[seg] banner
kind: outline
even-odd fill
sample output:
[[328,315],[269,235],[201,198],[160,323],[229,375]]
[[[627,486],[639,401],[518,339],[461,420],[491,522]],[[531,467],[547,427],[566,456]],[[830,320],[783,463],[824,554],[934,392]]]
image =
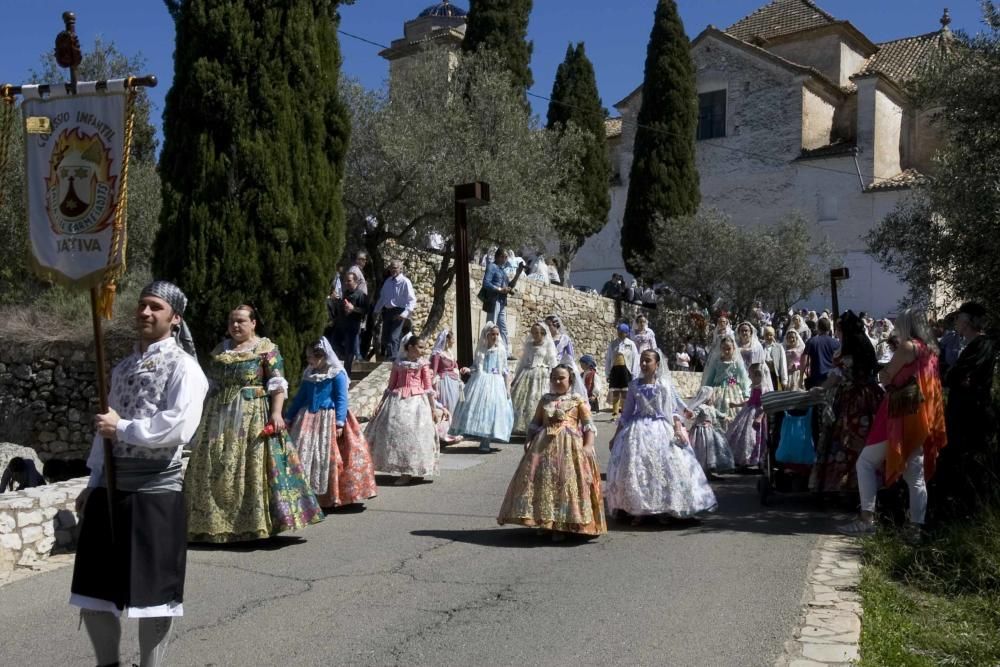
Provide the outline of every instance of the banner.
[[88,288],[100,285],[108,274],[113,275],[123,270],[125,243],[124,206],[121,196],[124,187],[123,160],[127,149],[126,132],[127,93],[123,80],[108,81],[108,91],[97,92],[95,83],[79,83],[76,96],[67,94],[62,86],[52,86],[52,93],[43,99],[36,86],[22,86],[26,157],[26,196],[33,266],[39,277],[73,287]]

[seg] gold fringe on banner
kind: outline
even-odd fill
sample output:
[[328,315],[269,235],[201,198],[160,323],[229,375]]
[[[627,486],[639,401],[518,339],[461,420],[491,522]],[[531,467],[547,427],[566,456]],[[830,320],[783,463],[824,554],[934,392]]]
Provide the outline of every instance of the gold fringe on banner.
[[133,139],[136,91],[133,85],[133,77],[128,77],[125,85],[127,89],[125,128],[119,196],[114,218],[112,237],[109,250],[109,264],[120,258],[116,265],[107,271],[99,288],[96,304],[98,312],[105,320],[113,319],[113,308],[118,282],[125,273],[126,267],[127,236],[126,229],[127,214],[128,180],[131,144]]
[[[5,85],[0,88],[0,183],[5,176],[9,153],[9,146],[14,126],[15,111],[14,106],[14,98],[10,91],[10,85]],[[4,191],[0,187],[0,206],[3,206]]]

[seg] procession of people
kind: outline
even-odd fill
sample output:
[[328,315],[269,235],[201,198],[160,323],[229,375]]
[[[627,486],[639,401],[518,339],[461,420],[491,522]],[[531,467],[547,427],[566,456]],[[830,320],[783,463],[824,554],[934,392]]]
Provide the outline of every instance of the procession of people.
[[[909,490],[909,534],[917,540],[927,513],[929,485],[941,460],[945,473],[954,475],[962,454],[941,457],[950,436],[959,442],[971,436],[961,420],[985,402],[994,350],[983,335],[986,314],[978,304],[964,304],[952,319],[962,337],[944,382],[963,402],[945,413],[937,341],[921,311],[906,310],[890,325],[845,311],[835,323],[826,317],[757,318],[732,326],[725,312],[715,322],[698,393],[685,403],[677,386],[646,315],[612,326],[602,368],[590,353],[577,359],[574,342],[558,313],[529,325],[512,370],[505,326],[489,320],[480,332],[472,366],[461,367],[454,356],[455,336],[446,328],[431,342],[413,333],[407,318],[416,307],[412,285],[394,261],[375,308],[389,318],[382,349],[393,366],[381,402],[364,427],[351,410],[347,359],[356,352],[357,310],[365,311],[354,266],[342,275],[333,317],[354,320],[345,334],[336,321],[302,351],[307,364],[294,395],[285,374],[282,350],[266,336],[265,324],[252,304],[238,302],[228,316],[226,338],[209,354],[203,372],[183,320],[187,299],[177,286],[158,280],[144,290],[135,311],[139,345],[112,373],[110,411],[96,417],[90,484],[78,501],[83,520],[70,602],[79,607],[99,662],[106,665],[117,650],[121,613],[140,618],[140,642],[145,664],[158,664],[173,618],[182,615],[186,543],[243,543],[305,528],[338,508],[362,505],[377,497],[380,472],[402,487],[441,475],[441,448],[471,438],[483,455],[499,451],[494,445],[523,437],[523,451],[498,510],[497,524],[528,526],[556,541],[597,538],[608,531],[608,518],[630,525],[697,521],[719,506],[713,485],[731,474],[768,473],[771,466],[808,461],[811,491],[857,494],[860,516],[840,529],[849,536],[873,532],[878,486],[904,480]],[[803,438],[811,419],[785,411],[780,428],[770,428],[766,404],[780,394],[786,402],[823,394],[831,406],[822,433]],[[596,415],[607,401],[614,430],[604,484],[596,448]],[[488,314],[504,316],[496,295],[509,295],[511,280],[488,270],[483,282],[494,286]],[[117,488],[109,503],[100,442],[112,439]],[[900,343],[887,364],[879,364],[878,342],[890,330]],[[182,449],[192,450],[186,472],[182,471]]]

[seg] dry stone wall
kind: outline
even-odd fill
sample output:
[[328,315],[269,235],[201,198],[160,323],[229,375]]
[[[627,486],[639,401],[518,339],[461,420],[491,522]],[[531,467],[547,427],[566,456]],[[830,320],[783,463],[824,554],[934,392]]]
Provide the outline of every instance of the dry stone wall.
[[[94,354],[92,349],[81,344],[59,343],[34,352],[19,345],[0,345],[0,439],[32,447],[43,461],[54,459],[85,459],[89,450],[93,432],[90,418],[98,411]],[[109,349],[110,359],[120,358],[124,352]]]
[[80,478],[67,481],[0,495],[0,573],[11,570],[16,567],[30,567],[47,558],[56,550],[74,550],[78,534],[78,518],[74,507],[77,496],[87,486],[88,478]]

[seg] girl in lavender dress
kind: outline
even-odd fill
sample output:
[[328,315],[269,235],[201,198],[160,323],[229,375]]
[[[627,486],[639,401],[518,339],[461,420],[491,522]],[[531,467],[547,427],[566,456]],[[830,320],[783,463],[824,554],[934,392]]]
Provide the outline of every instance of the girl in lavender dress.
[[610,513],[623,512],[631,516],[633,525],[638,525],[644,516],[657,515],[663,523],[675,518],[690,519],[702,512],[713,510],[717,505],[716,498],[694,453],[677,434],[681,429],[680,417],[672,383],[661,372],[661,356],[657,350],[647,350],[640,357],[640,377],[631,382],[622,417],[611,444],[612,451],[607,471],[607,502]]
[[729,425],[727,432],[727,440],[738,468],[748,468],[758,466],[761,461],[767,428],[761,401],[764,372],[760,365],[754,365],[750,370],[751,390],[749,399],[740,405],[740,411],[737,416]]
[[655,333],[648,326],[648,318],[644,315],[639,315],[635,321],[635,328],[632,330],[631,337],[637,348],[639,353],[649,350],[654,350],[658,349]]
[[710,387],[702,387],[692,402],[687,406],[692,418],[692,425],[690,431],[691,446],[699,463],[710,479],[717,473],[732,472],[735,468],[733,457],[725,436],[717,426],[717,418],[714,403],[714,389]]

